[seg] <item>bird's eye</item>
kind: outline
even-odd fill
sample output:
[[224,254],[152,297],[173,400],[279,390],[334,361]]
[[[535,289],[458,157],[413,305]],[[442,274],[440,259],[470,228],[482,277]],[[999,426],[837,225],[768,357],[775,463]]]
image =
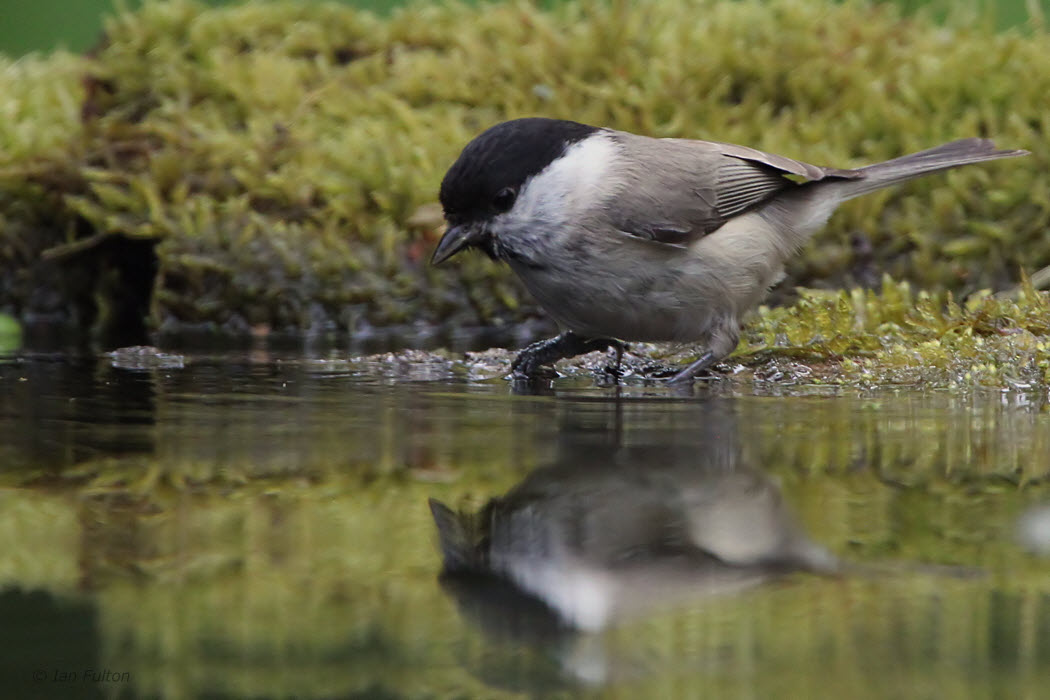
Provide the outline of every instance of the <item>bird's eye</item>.
[[513,205],[515,201],[517,193],[512,187],[506,187],[497,192],[493,198],[493,204],[497,211],[502,212],[508,211]]

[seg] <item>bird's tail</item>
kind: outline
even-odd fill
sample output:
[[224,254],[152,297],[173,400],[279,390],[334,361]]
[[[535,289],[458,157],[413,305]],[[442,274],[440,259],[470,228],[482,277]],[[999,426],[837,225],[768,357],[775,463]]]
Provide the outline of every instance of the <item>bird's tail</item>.
[[928,174],[968,164],[1029,154],[1024,150],[997,150],[992,140],[977,138],[967,138],[947,143],[937,147],[861,168],[856,171],[863,177],[840,181],[840,202],[895,184]]
[[764,216],[774,224],[789,249],[796,249],[825,224],[832,213],[842,202],[914,178],[968,164],[1025,155],[1029,152],[1022,150],[998,150],[992,141],[978,137],[950,142],[934,148],[850,171],[838,171],[825,178],[809,182],[772,200],[763,211]]

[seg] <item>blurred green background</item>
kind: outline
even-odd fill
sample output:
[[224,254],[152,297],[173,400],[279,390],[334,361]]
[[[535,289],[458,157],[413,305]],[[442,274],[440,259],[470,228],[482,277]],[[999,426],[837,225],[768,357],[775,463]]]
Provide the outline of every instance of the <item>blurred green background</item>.
[[[75,51],[87,51],[97,42],[101,34],[104,16],[113,11],[114,4],[131,9],[141,4],[140,0],[38,0],[0,0],[0,52],[15,56],[34,51],[46,51],[57,48],[64,48]],[[1029,20],[1029,7],[1038,8],[1045,15],[1050,9],[1050,0],[972,0],[968,2],[956,2],[952,0],[893,0],[908,10],[920,10],[942,15],[950,11],[970,12],[976,17],[986,18],[1002,28],[1023,27]],[[380,11],[404,4],[406,0],[343,0],[346,4]],[[215,5],[228,4],[223,0],[203,0],[206,4]]]
[[[103,18],[117,7],[132,9],[141,5],[143,0],[32,0],[0,0],[0,52],[15,56],[34,51],[46,51],[62,47],[74,51],[87,51],[99,40],[103,27]],[[404,4],[406,0],[343,0],[347,5],[381,11]],[[230,0],[199,0],[208,5],[231,4]]]

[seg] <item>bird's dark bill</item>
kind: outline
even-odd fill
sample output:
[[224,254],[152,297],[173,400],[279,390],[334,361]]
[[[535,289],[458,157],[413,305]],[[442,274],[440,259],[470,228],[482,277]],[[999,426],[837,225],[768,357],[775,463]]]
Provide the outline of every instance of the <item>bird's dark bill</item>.
[[459,225],[448,228],[439,242],[432,256],[431,263],[435,265],[443,262],[476,242],[476,232],[472,227],[465,225]]

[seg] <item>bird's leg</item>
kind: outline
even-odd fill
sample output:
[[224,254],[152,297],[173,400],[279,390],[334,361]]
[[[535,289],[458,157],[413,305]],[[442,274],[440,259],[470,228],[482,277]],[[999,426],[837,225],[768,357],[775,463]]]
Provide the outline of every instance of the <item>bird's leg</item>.
[[559,360],[613,347],[617,349],[617,368],[623,351],[623,345],[617,340],[600,338],[594,339],[584,338],[570,331],[567,331],[553,338],[533,343],[522,350],[511,364],[512,374],[516,377],[531,377],[539,367],[555,363]]
[[622,358],[627,346],[619,341],[610,341],[608,348],[614,350],[612,361],[604,364],[597,379],[598,385],[602,387],[618,386],[621,375]]
[[727,317],[709,336],[706,349],[697,360],[671,377],[667,383],[677,384],[690,381],[700,374],[731,354],[738,344],[740,335],[738,323],[734,317]]
[[611,341],[609,346],[614,349],[616,358],[613,372],[616,376],[620,376],[620,370],[622,362],[622,358],[625,350],[625,345],[618,341]]
[[710,350],[708,350],[687,367],[668,379],[667,382],[671,384],[677,384],[689,381],[693,379],[700,373],[707,369],[717,362],[719,358]]

